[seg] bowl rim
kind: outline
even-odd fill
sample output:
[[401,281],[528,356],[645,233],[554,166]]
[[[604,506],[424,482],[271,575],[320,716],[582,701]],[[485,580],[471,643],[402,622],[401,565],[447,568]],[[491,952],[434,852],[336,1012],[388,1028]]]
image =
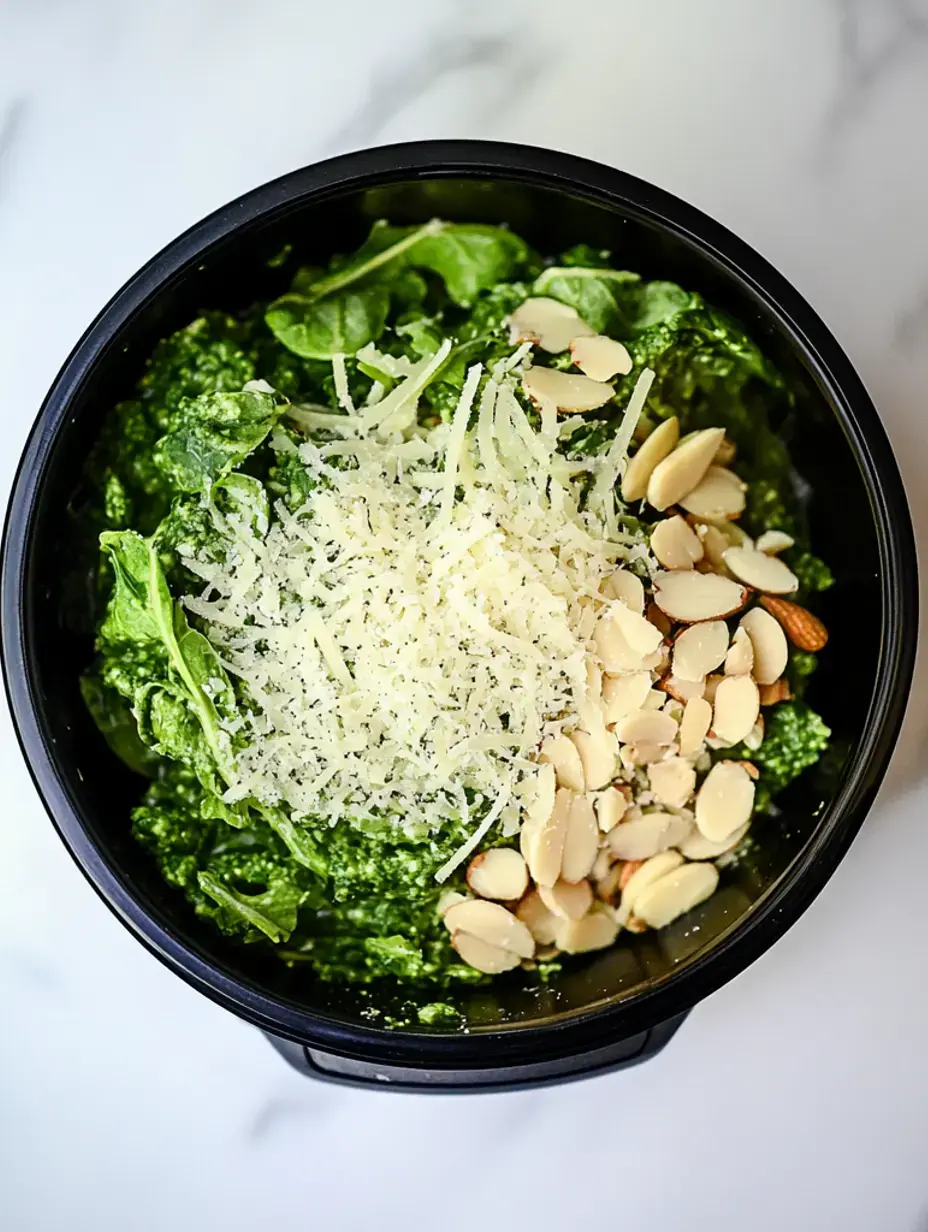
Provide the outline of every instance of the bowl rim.
[[[181,978],[220,1005],[277,1036],[347,1056],[376,1061],[390,1059],[421,1068],[494,1063],[504,1068],[531,1057],[541,1062],[590,1051],[605,1041],[627,1038],[684,1012],[734,977],[770,947],[805,911],[834,871],[861,826],[885,773],[903,717],[914,668],[918,607],[914,533],[900,474],[885,432],[866,389],[838,342],[804,298],[757,252],[709,216],[671,194],[625,172],[569,154],[522,145],[474,140],[437,140],[381,146],[342,155],[287,173],[217,209],[158,252],[105,305],[74,347],[46,395],[26,443],[13,481],[0,550],[0,645],[4,683],[17,738],[36,789],[62,841],[96,892],[138,940]],[[32,671],[32,651],[21,599],[30,562],[31,531],[53,444],[75,397],[117,333],[177,276],[236,232],[312,201],[389,182],[454,177],[529,183],[612,207],[675,235],[710,256],[779,322],[834,405],[866,484],[877,529],[882,591],[883,651],[862,736],[834,798],[823,813],[803,855],[706,952],[655,984],[545,1024],[481,1027],[467,1034],[353,1025],[299,1007],[248,984],[190,946],[146,909],[138,894],[94,842],[58,768],[43,722]]]

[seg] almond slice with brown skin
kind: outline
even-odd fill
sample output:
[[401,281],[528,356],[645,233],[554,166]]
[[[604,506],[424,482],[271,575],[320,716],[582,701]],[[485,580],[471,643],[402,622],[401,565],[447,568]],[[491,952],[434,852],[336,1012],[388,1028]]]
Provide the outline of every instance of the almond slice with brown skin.
[[740,626],[735,631],[728,651],[725,657],[724,668],[724,673],[730,676],[750,674],[753,670],[754,660],[753,644],[746,629]]
[[728,628],[724,621],[709,620],[691,625],[680,633],[674,641],[672,662],[674,675],[683,680],[704,682],[706,676],[713,671],[724,661],[729,645],[729,635]]
[[672,813],[654,812],[633,820],[624,821],[608,834],[606,841],[614,856],[623,860],[636,860],[647,859],[664,850],[677,846],[692,830],[692,822]]
[[591,791],[599,790],[609,784],[615,776],[616,762],[618,747],[615,735],[604,726],[591,733],[581,730],[574,731],[570,737],[579,754],[583,770],[586,788]]
[[761,686],[759,690],[761,707],[767,707],[792,699],[791,689],[786,679],[781,677],[778,681],[768,685]]
[[466,876],[467,884],[473,892],[482,898],[499,901],[514,901],[520,899],[527,889],[528,881],[528,869],[520,853],[510,848],[493,848],[475,856],[468,866]]
[[715,842],[725,841],[749,820],[753,809],[755,790],[754,783],[743,767],[733,761],[723,761],[715,764],[708,773],[697,794],[695,812],[696,825],[705,838]]
[[712,722],[712,705],[703,698],[695,698],[688,701],[685,706],[679,729],[679,748],[681,756],[690,757],[695,756],[700,751]]
[[579,921],[563,921],[557,930],[556,943],[559,949],[569,954],[579,954],[607,948],[615,942],[619,929],[611,910],[603,904],[599,904],[604,910],[593,910]]
[[644,923],[655,929],[663,928],[707,899],[714,893],[719,881],[719,871],[710,863],[688,863],[656,880],[637,896],[635,904],[635,916]]
[[753,650],[752,674],[759,685],[770,685],[779,679],[786,668],[789,653],[786,635],[777,619],[761,607],[756,607],[745,613],[740,622],[740,628],[745,631],[750,639]]
[[633,911],[638,896],[650,885],[683,864],[683,858],[677,850],[670,850],[656,855],[645,861],[635,863],[631,861],[632,872],[623,885],[621,902],[617,915],[620,923],[624,924]]
[[795,541],[791,536],[780,530],[766,530],[756,540],[755,546],[758,551],[771,555],[775,555],[794,546]]
[[661,679],[657,687],[662,690],[675,700],[683,704],[695,698],[701,698],[705,691],[705,679],[694,681],[684,680],[670,673]]
[[828,640],[828,630],[818,618],[796,603],[766,595],[761,597],[761,604],[780,624],[788,637],[799,650],[818,652],[824,648]]
[[604,678],[602,699],[604,720],[607,725],[612,725],[628,714],[642,708],[651,688],[651,677],[648,671],[640,671],[621,676]]
[[553,765],[558,786],[581,792],[587,788],[581,758],[576,745],[568,736],[562,736],[550,737],[543,742],[539,755],[539,761]]
[[593,903],[593,891],[587,880],[572,884],[562,880],[557,882],[553,887],[539,887],[538,893],[542,902],[552,914],[560,919],[577,920],[583,917]]
[[525,823],[520,834],[520,846],[533,880],[539,885],[553,885],[559,877],[571,803],[573,793],[563,787],[556,792],[552,814],[547,819],[530,821]]
[[703,478],[680,502],[684,509],[697,517],[710,521],[736,518],[744,511],[746,500],[746,485],[734,472],[721,466],[711,465]]
[[441,895],[438,901],[437,908],[437,912],[440,917],[443,917],[449,908],[461,902],[467,901],[467,896],[457,891],[446,890]]
[[665,638],[668,638],[672,630],[672,624],[668,618],[657,606],[653,601],[648,603],[646,614],[646,618],[657,627]]
[[644,612],[644,588],[641,579],[629,570],[625,569],[617,569],[602,583],[601,588],[603,594],[608,598],[620,600],[633,612],[640,614]]
[[743,546],[726,549],[723,557],[727,567],[739,580],[760,591],[775,595],[794,593],[798,588],[798,578],[778,557],[768,555],[753,548]]
[[747,822],[724,840],[715,842],[706,839],[698,830],[693,833],[679,845],[679,851],[686,859],[695,861],[715,859],[733,849],[739,844],[748,832],[751,823]]
[[584,374],[598,381],[606,382],[618,375],[626,375],[632,371],[633,363],[627,348],[620,342],[604,335],[599,334],[577,337],[570,342],[570,350],[573,362]]
[[659,803],[669,808],[683,808],[691,797],[695,789],[696,775],[692,766],[681,756],[650,764],[647,771],[650,786]]
[[676,445],[679,437],[679,420],[675,417],[671,417],[656,427],[644,441],[635,454],[629,461],[622,481],[621,490],[622,500],[629,504],[644,498],[651,475],[657,465],[669,455]]
[[607,618],[617,624],[632,651],[645,657],[655,652],[663,641],[662,633],[641,614],[628,608],[623,602],[619,601],[613,605]]
[[580,413],[598,408],[604,405],[612,398],[614,391],[611,385],[596,381],[584,375],[549,368],[530,366],[523,375],[523,388],[533,402],[549,401],[554,403],[558,411]]
[[602,833],[608,833],[622,820],[628,807],[628,799],[622,791],[614,787],[610,787],[598,794],[596,801],[596,812],[599,828]]
[[692,491],[705,475],[724,436],[724,428],[709,428],[692,434],[677,444],[676,448],[653,468],[647,487],[647,500],[655,509],[662,510],[678,503]]
[[516,309],[509,318],[510,342],[532,341],[551,354],[565,351],[574,339],[594,335],[595,331],[584,321],[573,308],[557,300],[547,297],[531,297]]
[[545,905],[540,896],[539,890],[533,889],[522,899],[516,908],[516,915],[529,930],[538,945],[549,945],[554,942],[558,919]]
[[678,724],[672,716],[662,711],[642,708],[624,717],[616,724],[615,735],[624,744],[651,744],[659,746],[669,745],[675,739],[678,729]]
[[682,570],[691,569],[703,556],[703,545],[690,525],[681,516],[677,515],[658,522],[652,529],[650,540],[651,551],[662,566],[668,570]]
[[575,883],[580,882],[589,875],[595,861],[599,846],[600,832],[591,796],[575,794],[571,802],[561,864],[561,878],[564,882]]
[[460,931],[452,934],[451,945],[466,964],[483,973],[492,975],[501,973],[512,969],[519,965],[521,959],[518,954],[493,945],[473,935]]
[[654,579],[654,599],[661,610],[673,620],[689,623],[723,619],[741,610],[748,598],[748,589],[737,582],[722,576],[691,571],[671,571],[656,575]]
[[445,925],[454,933],[462,932],[478,938],[490,945],[511,951],[526,959],[533,957],[535,946],[531,933],[518,918],[499,904],[483,899],[470,899],[449,908],[444,917]]
[[758,686],[749,675],[725,676],[718,686],[714,703],[713,734],[728,745],[739,743],[749,734],[758,718],[760,706]]

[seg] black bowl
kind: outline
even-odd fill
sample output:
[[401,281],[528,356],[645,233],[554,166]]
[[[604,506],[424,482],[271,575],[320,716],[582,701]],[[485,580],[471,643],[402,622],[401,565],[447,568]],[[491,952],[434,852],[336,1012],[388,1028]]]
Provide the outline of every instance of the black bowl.
[[[99,894],[146,946],[192,985],[301,1053],[323,1071],[429,1087],[514,1085],[595,1071],[645,1050],[669,1023],[743,969],[788,928],[825,884],[863,821],[888,762],[900,724],[913,669],[917,618],[915,556],[911,525],[898,470],[874,408],[844,353],[816,314],[784,279],[750,248],[694,208],[626,174],[566,155],[492,142],[437,142],[395,146],[344,156],[283,177],[216,212],[166,248],[118,293],[79,342],[45,400],[19,467],[6,522],[2,577],[2,649],[7,689],[19,738],[40,794],[65,844]],[[815,544],[839,579],[823,603],[832,638],[809,698],[833,729],[839,756],[803,776],[786,795],[782,818],[757,824],[755,855],[728,874],[715,897],[673,926],[569,965],[553,984],[537,988],[514,978],[464,996],[468,1032],[378,1028],[369,1008],[402,1013],[422,998],[403,990],[379,989],[366,994],[313,981],[303,969],[290,971],[259,947],[239,946],[220,936],[169,889],[129,834],[128,815],[141,783],[110,755],[84,709],[77,680],[92,655],[92,636],[73,615],[81,605],[64,587],[78,550],[67,529],[82,465],[107,409],[131,389],[155,341],[212,305],[234,309],[281,290],[290,275],[266,261],[290,241],[296,261],[318,261],[356,246],[374,217],[417,223],[434,216],[507,223],[546,253],[583,241],[612,249],[618,262],[646,275],[680,282],[736,316],[793,383],[800,399],[793,458],[812,486],[811,521]]]

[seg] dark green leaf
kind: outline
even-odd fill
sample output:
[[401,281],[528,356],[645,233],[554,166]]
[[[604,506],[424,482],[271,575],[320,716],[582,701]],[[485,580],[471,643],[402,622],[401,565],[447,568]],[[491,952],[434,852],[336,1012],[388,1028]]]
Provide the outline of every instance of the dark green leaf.
[[599,268],[553,267],[546,270],[536,279],[533,289],[534,294],[548,296],[571,306],[593,330],[627,340],[658,324],[671,320],[676,314],[695,305],[699,300],[675,284],[666,282],[643,282],[638,274]]
[[283,345],[299,356],[320,359],[329,359],[336,354],[353,355],[364,346],[377,340],[383,332],[389,309],[389,293],[382,285],[340,292],[320,299],[290,293],[273,302],[267,309],[266,320],[270,329]]
[[266,438],[282,412],[283,405],[274,394],[257,390],[236,392],[207,394],[194,399],[183,399],[169,420],[168,431],[156,445],[155,460],[178,490],[185,492],[207,491],[211,484],[240,464]]
[[80,685],[83,699],[97,726],[112,751],[132,770],[139,774],[151,777],[157,769],[159,757],[140,739],[138,725],[127,700],[114,688],[105,684],[96,673],[88,673],[81,678]]
[[470,306],[481,292],[513,277],[528,255],[527,245],[518,237],[504,228],[478,224],[446,224],[437,233],[421,237],[407,255],[410,264],[432,270],[443,279],[449,296],[459,305]]
[[282,882],[274,885],[262,893],[250,895],[238,893],[224,885],[208,872],[199,872],[198,876],[199,888],[218,904],[227,923],[238,920],[247,927],[259,930],[274,942],[286,941],[296,925],[298,909],[304,898],[303,892],[288,882]]

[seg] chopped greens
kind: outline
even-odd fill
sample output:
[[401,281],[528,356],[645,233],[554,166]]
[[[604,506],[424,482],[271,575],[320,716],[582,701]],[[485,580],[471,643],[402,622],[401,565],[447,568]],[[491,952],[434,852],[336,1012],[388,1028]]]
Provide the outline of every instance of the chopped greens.
[[[603,505],[602,481],[582,486],[614,442],[633,391],[649,369],[641,428],[676,415],[682,434],[721,425],[737,451],[732,466],[749,487],[741,527],[749,535],[780,528],[796,541],[781,557],[798,577],[800,602],[832,584],[831,572],[810,550],[803,498],[786,443],[794,403],[781,376],[735,321],[679,286],[610,267],[610,254],[581,243],[545,267],[522,239],[503,227],[433,221],[417,227],[378,222],[357,252],[298,270],[288,290],[235,316],[211,310],[157,344],[131,397],[113,409],[88,462],[92,524],[102,547],[97,580],[106,608],[98,623],[97,658],[80,683],[87,708],[113,752],[148,783],[130,824],[166,881],[222,932],[243,942],[276,945],[283,962],[307,964],[322,979],[367,983],[386,978],[443,989],[487,978],[452,950],[437,904],[444,893],[465,888],[463,867],[454,864],[481,824],[489,829],[478,849],[516,846],[516,825],[494,830],[489,801],[467,787],[440,832],[389,811],[370,815],[348,799],[332,802],[320,776],[315,813],[298,807],[284,795],[272,801],[238,780],[241,756],[265,723],[269,753],[275,735],[261,706],[269,687],[267,673],[245,671],[235,653],[245,645],[270,654],[265,614],[297,602],[303,579],[292,571],[286,585],[260,590],[252,613],[226,637],[215,634],[221,571],[281,554],[279,530],[361,461],[367,429],[406,441],[409,470],[423,465],[430,439],[439,441],[461,484],[470,483],[461,448],[465,430],[474,427],[480,463],[490,471],[507,462],[521,483],[547,448],[560,467],[558,484]],[[559,433],[555,411],[533,405],[518,382],[526,360],[509,336],[508,317],[531,295],[572,307],[589,328],[625,342],[633,365],[604,406]],[[751,759],[759,770],[758,811],[819,758],[828,743],[829,729],[805,701],[792,700],[769,709],[763,744],[712,756]],[[648,514],[623,506],[616,495],[609,528],[634,573],[647,581]],[[301,627],[306,646],[318,646],[336,680],[351,682],[351,666],[309,603]],[[787,676],[797,700],[817,664],[815,655],[791,649]],[[421,1024],[458,1026],[455,1005],[436,1000],[418,1010]],[[536,350],[530,362],[574,372],[569,352],[549,356]],[[450,478],[436,523],[445,526],[457,492]],[[587,510],[578,507],[574,549],[588,537]],[[332,568],[335,550],[318,552],[318,575]],[[345,510],[324,504],[335,525]],[[435,876],[443,868],[455,869],[445,886]],[[436,482],[424,478],[422,507]],[[501,802],[503,824],[517,806]],[[286,264],[289,247],[269,267]],[[540,979],[557,967],[541,962]]]

